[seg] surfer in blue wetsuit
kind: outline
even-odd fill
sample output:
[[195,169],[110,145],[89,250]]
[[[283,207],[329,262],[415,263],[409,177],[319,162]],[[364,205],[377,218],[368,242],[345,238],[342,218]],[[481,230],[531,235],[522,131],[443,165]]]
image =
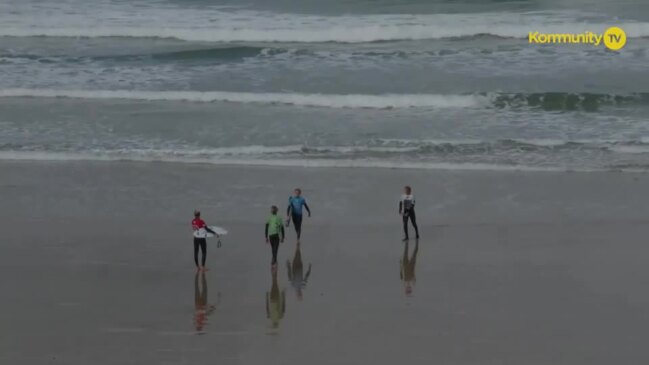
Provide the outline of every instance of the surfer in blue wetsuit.
[[311,213],[306,201],[302,196],[302,192],[300,188],[295,188],[293,196],[289,197],[289,203],[287,209],[287,227],[292,219],[297,236],[298,240],[300,239],[301,235],[301,229],[303,214],[303,207],[305,208],[310,218]]

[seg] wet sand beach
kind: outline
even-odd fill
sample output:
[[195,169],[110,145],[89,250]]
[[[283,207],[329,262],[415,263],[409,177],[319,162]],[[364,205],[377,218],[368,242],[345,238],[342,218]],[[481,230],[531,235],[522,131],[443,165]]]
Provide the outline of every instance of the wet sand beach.
[[[649,325],[648,265],[649,205],[648,175],[623,173],[573,173],[245,167],[160,163],[100,162],[1,162],[0,167],[0,284],[4,297],[0,318],[0,362],[6,364],[336,364],[640,364],[649,361],[646,329]],[[277,204],[284,213],[289,193],[301,186],[314,216],[305,220],[299,248],[291,226],[281,249],[277,276],[270,272],[270,249],[263,240],[263,226],[270,204]],[[226,227],[230,232],[219,249],[214,240],[208,242],[208,271],[203,277],[194,271],[190,221],[195,208],[201,209],[206,223]],[[413,185],[422,239],[404,245],[397,205],[403,184]]]

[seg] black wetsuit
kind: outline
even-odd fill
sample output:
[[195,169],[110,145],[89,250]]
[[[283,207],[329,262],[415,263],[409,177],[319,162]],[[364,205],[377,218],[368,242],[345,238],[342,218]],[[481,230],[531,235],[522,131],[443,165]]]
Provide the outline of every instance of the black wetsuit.
[[206,256],[206,238],[200,238],[194,237],[194,258],[196,266],[198,267],[199,265],[198,257],[199,247],[202,252],[202,265],[200,266],[205,266]]
[[293,223],[298,239],[299,239],[301,235],[302,215],[300,214],[291,213],[291,219]]
[[409,239],[408,226],[408,222],[409,218],[413,226],[416,234],[416,238],[419,238],[419,234],[418,227],[416,222],[415,203],[414,197],[411,195],[404,195],[399,203],[399,212],[402,213],[404,235],[404,239]]

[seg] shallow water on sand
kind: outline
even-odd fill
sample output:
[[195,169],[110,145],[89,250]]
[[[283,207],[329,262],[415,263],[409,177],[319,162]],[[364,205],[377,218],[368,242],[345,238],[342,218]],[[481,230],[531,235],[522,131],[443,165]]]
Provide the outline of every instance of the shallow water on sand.
[[[577,364],[644,363],[649,357],[643,346],[649,300],[644,288],[646,245],[644,175],[608,174],[436,172],[381,170],[306,170],[218,168],[203,165],[145,164],[2,163],[3,179],[0,183],[0,285],[8,296],[0,315],[0,359],[7,363],[123,364],[128,363],[190,364],[213,362],[229,364],[284,363],[344,364],[397,362],[467,364]],[[263,241],[263,223],[268,205],[285,201],[284,190],[267,187],[263,180],[285,185],[301,183],[314,214],[306,223],[299,253],[292,230],[280,250],[280,263],[276,276],[269,269],[270,249]],[[230,229],[220,249],[208,243],[208,271],[204,276],[194,273],[188,213],[201,207],[206,221]],[[394,196],[404,178],[412,182],[418,197],[418,217],[423,239],[403,245]],[[382,182],[369,188],[354,182],[370,177]],[[28,221],[30,229],[16,229]]]

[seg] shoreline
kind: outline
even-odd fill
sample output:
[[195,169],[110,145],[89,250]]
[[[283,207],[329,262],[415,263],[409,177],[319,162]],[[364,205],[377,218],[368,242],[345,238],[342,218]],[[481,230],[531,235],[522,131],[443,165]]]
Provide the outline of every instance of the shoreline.
[[[203,363],[207,360],[235,364],[264,362],[299,364],[315,354],[314,364],[399,363],[405,353],[417,358],[456,364],[545,363],[575,364],[586,358],[592,364],[646,363],[641,340],[647,326],[649,296],[645,289],[649,205],[648,176],[636,174],[507,172],[367,169],[311,169],[276,167],[236,167],[168,163],[0,161],[0,284],[10,292],[21,292],[0,311],[0,322],[9,342],[1,344],[3,360],[10,363],[43,363],[55,358],[65,364],[162,363]],[[280,249],[278,275],[269,271],[270,251],[262,235],[271,203],[284,209],[289,193],[296,186],[302,187],[313,216],[304,220],[300,246],[291,227]],[[195,275],[190,222],[195,208],[201,209],[205,222],[229,229],[221,248],[208,241],[205,283]],[[421,240],[402,243],[401,219],[396,212],[402,185],[413,185]],[[304,288],[300,279],[310,267],[313,271]],[[282,314],[271,320],[266,303]],[[215,308],[208,317],[202,309]]]
[[[6,176],[0,184],[0,194],[10,207],[27,214],[28,207],[6,187],[17,189],[19,194],[32,194],[22,198],[40,207],[42,200],[65,199],[72,206],[70,212],[93,208],[98,212],[108,213],[104,206],[112,204],[106,196],[113,194],[125,204],[146,197],[141,208],[191,211],[201,204],[215,204],[217,211],[240,210],[240,204],[246,204],[265,213],[270,204],[282,205],[294,187],[302,187],[315,200],[326,202],[326,212],[335,223],[344,224],[353,217],[355,224],[393,222],[392,211],[404,184],[414,186],[419,203],[418,216],[427,217],[436,225],[463,224],[478,225],[498,222],[517,223],[561,223],[597,221],[644,222],[649,215],[649,196],[645,194],[643,184],[649,183],[648,174],[603,171],[576,172],[461,170],[358,168],[218,165],[201,163],[148,162],[132,161],[74,161],[0,160],[0,168]],[[86,201],[75,201],[77,192],[89,195]],[[55,215],[56,207],[47,206],[51,216]],[[10,220],[9,208],[0,212]],[[340,210],[350,211],[341,217]]]
[[18,163],[22,162],[45,163],[142,163],[196,165],[241,168],[285,168],[308,169],[369,169],[392,170],[437,171],[489,172],[500,173],[514,172],[527,173],[618,173],[645,174],[649,173],[649,167],[643,169],[635,168],[585,169],[581,170],[570,168],[532,166],[518,165],[502,165],[478,163],[462,163],[408,162],[372,160],[342,160],[322,158],[318,159],[220,159],[167,158],[163,159],[130,157],[126,158],[106,156],[90,156],[82,154],[55,153],[43,152],[11,152],[5,151],[0,153],[0,163]]

